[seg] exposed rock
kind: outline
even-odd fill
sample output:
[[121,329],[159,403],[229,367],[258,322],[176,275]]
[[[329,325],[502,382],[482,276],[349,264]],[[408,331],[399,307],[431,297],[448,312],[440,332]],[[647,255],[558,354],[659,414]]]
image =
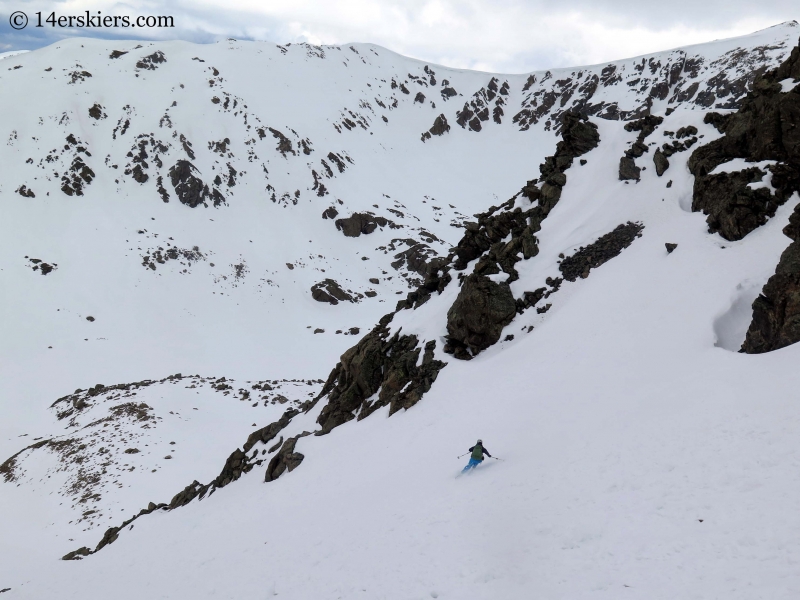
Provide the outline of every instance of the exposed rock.
[[782,253],[774,274],[770,277],[760,294],[753,303],[753,316],[740,352],[752,354],[764,353],[782,348],[800,341],[800,208],[796,208],[783,232],[794,241]]
[[635,165],[634,159],[626,156],[620,159],[619,168],[619,180],[634,180],[639,181],[641,169]]
[[405,265],[408,271],[411,271],[423,276],[427,275],[429,271],[429,260],[437,254],[426,244],[410,239],[394,239],[388,249],[395,249],[399,243],[404,243],[408,248],[394,255],[395,260],[390,264],[394,269],[398,270]]
[[512,321],[516,313],[516,304],[508,283],[497,283],[483,275],[474,272],[464,280],[456,300],[448,311],[447,320],[448,341],[443,351],[454,354],[456,358],[469,359],[494,344],[500,339],[503,328]]
[[663,117],[652,115],[646,115],[639,119],[626,123],[624,129],[629,132],[640,132],[637,140],[641,142],[652,133],[654,132],[658,125],[660,125],[663,121]]
[[278,140],[278,145],[275,150],[279,151],[285,158],[288,153],[296,156],[296,153],[292,146],[292,142],[281,132],[273,128],[269,127],[268,129],[272,134],[274,138]]
[[671,253],[677,248],[678,244],[672,243],[665,243],[666,250],[669,255]]
[[[696,149],[689,160],[688,167],[695,177],[692,210],[706,213],[710,232],[718,232],[726,240],[739,240],[773,216],[777,208],[795,192],[800,190],[800,129],[796,125],[800,118],[800,89],[784,93],[779,82],[788,78],[800,79],[800,47],[795,47],[788,59],[777,68],[765,73],[755,81],[752,92],[747,96],[738,112],[723,117],[713,114],[706,117],[706,121],[713,124],[724,133],[722,137]],[[734,173],[710,174],[716,167],[735,158],[742,158],[752,162],[771,160],[780,162],[768,169],[772,172],[772,185],[776,191],[774,195],[767,188],[751,189],[747,185],[760,180],[766,173],[754,167]]]
[[329,398],[317,421],[321,427],[320,435],[356,417],[361,420],[382,406],[389,406],[390,415],[403,408],[408,409],[419,401],[423,394],[429,390],[438,373],[447,363],[434,359],[435,339],[425,344],[422,362],[418,358],[423,351],[416,336],[396,334],[389,339],[387,326],[394,314],[389,314],[383,318],[379,324],[356,345],[343,354],[339,364],[335,367],[317,399],[328,394]]
[[342,301],[354,302],[357,300],[341,288],[339,284],[334,279],[325,279],[324,281],[314,284],[311,288],[312,298],[319,302],[326,302],[335,305]]
[[678,139],[694,136],[698,134],[698,131],[696,127],[692,125],[684,126],[678,129],[674,136]]
[[451,87],[443,87],[440,92],[443,100],[448,100],[448,99],[457,95],[457,93],[455,89]]
[[322,216],[323,219],[335,219],[336,216],[338,216],[338,212],[335,207],[330,207],[323,211]]
[[431,138],[432,135],[440,136],[449,131],[450,127],[444,114],[440,114],[435,120],[431,128],[422,134],[422,140],[423,142]]
[[644,154],[650,150],[647,145],[640,141],[635,141],[631,147],[625,152],[625,156],[633,159],[641,157]]
[[92,107],[89,108],[88,113],[90,117],[96,120],[98,120],[108,117],[103,111],[103,107],[99,103],[95,103]]
[[57,269],[58,267],[57,263],[50,264],[45,262],[40,259],[36,258],[29,258],[31,265],[27,265],[34,271],[38,271],[43,275],[47,275]]
[[660,148],[654,153],[653,161],[655,166],[656,172],[659,177],[669,168],[669,161]]
[[433,135],[441,136],[442,135],[450,130],[450,127],[444,114],[440,114],[435,120],[432,126],[429,131]]
[[169,174],[173,188],[180,202],[192,208],[194,208],[211,200],[216,207],[225,202],[224,199],[220,193],[215,189],[211,192],[206,184],[196,175],[197,171],[193,164],[185,160],[178,160],[176,164],[170,169]]
[[636,139],[620,161],[619,170],[619,180],[639,180],[641,169],[635,165],[635,158],[639,158],[644,154],[649,151],[649,147],[644,143],[645,138],[649,136],[663,121],[663,117],[647,114],[639,119],[629,122],[623,127],[628,132],[638,131],[639,133]]
[[719,113],[713,112],[708,112],[705,116],[703,122],[706,124],[710,124],[716,128],[720,133],[724,133],[727,126],[729,120],[732,114],[723,115]]
[[35,193],[25,185],[22,185],[15,191],[23,197],[31,198],[35,198]]
[[138,69],[154,70],[158,68],[157,65],[161,64],[166,62],[166,58],[163,52],[157,50],[156,52],[141,59],[135,64]]
[[517,313],[521,313],[528,308],[535,306],[545,295],[547,291],[547,289],[543,287],[537,289],[533,292],[529,291],[524,291],[522,298],[516,300]]
[[593,243],[580,249],[571,256],[565,258],[559,265],[559,269],[567,281],[576,281],[578,277],[584,278],[588,277],[590,270],[596,268],[620,254],[622,250],[628,247],[637,237],[641,237],[644,226],[640,223],[629,222],[620,225],[611,232],[600,237]]
[[308,432],[304,432],[285,441],[276,455],[271,459],[266,470],[265,477],[265,482],[270,482],[275,480],[285,471],[293,471],[304,459],[304,455],[295,451],[295,447],[298,439],[311,434]]
[[738,172],[722,173],[696,178],[694,187],[693,210],[703,209],[709,216],[707,220],[710,232],[719,232],[726,240],[739,240],[750,232],[766,222],[768,218],[774,215],[780,203],[768,188],[751,189],[748,184],[762,181],[766,173],[759,168],[753,167]]
[[336,220],[335,224],[338,230],[342,231],[346,237],[358,237],[362,234],[370,234],[378,227],[384,227],[388,225],[393,228],[399,227],[391,221],[383,217],[374,215],[370,213],[353,213],[350,217]]
[[89,185],[95,177],[95,173],[83,160],[80,156],[75,156],[70,166],[61,178],[62,184],[61,190],[68,196],[82,196],[84,187]]
[[78,549],[70,552],[63,556],[61,560],[81,560],[82,558],[91,554],[91,550],[87,547],[82,547]]
[[[465,222],[465,233],[454,250],[455,258],[453,269],[464,270],[469,262],[482,257],[475,269],[476,273],[489,274],[503,272],[509,274],[511,282],[518,277],[513,265],[520,260],[520,251],[526,259],[538,254],[538,243],[534,234],[540,229],[540,224],[559,201],[563,187],[567,180],[565,172],[572,164],[574,159],[596,147],[600,140],[597,127],[585,117],[572,113],[563,113],[562,140],[558,142],[555,154],[546,158],[540,167],[541,179],[529,181],[520,193],[535,205],[525,211],[515,206],[515,197],[499,207],[491,207],[487,212],[476,215],[478,222]],[[510,232],[512,240],[503,243]]]

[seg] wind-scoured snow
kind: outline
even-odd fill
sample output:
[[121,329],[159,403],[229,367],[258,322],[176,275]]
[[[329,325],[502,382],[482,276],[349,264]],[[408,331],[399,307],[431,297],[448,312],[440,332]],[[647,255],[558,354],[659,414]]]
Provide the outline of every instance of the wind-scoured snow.
[[[228,42],[209,45],[72,40],[3,60],[0,72],[0,197],[4,205],[0,241],[0,450],[12,461],[0,483],[0,589],[10,598],[598,598],[794,598],[800,592],[799,462],[796,345],[758,356],[738,353],[752,315],[751,305],[789,242],[781,232],[800,199],[795,193],[765,224],[737,242],[709,233],[704,214],[691,212],[693,178],[686,165],[692,151],[677,149],[662,176],[656,174],[653,153],[691,126],[700,145],[721,136],[703,117],[708,109],[734,110],[758,72],[777,65],[796,46],[800,28],[788,23],[748,36],[596,66],[520,75],[469,72],[422,63],[371,45],[324,47]],[[447,363],[418,405],[387,418],[387,410],[296,441],[303,465],[266,484],[263,464],[197,502],[145,515],[126,526],[115,542],[80,561],[57,560],[82,545],[93,549],[104,533],[153,503],[166,503],[192,481],[208,484],[251,433],[314,398],[341,355],[423,280],[425,262],[448,253],[474,214],[501,204],[539,175],[537,165],[555,151],[561,112],[579,109],[597,125],[601,143],[567,168],[563,195],[537,231],[538,255],[515,264],[514,298],[545,286],[547,299],[515,316],[498,342],[467,362],[444,353],[448,311],[459,293],[458,277],[418,308],[397,311],[389,330],[436,343],[435,358]],[[561,262],[626,222],[640,225],[642,234],[616,256],[573,281],[562,281]],[[624,123],[647,110],[664,119],[645,139],[639,180],[620,180],[620,160],[638,137]],[[279,432],[282,439],[315,431],[325,397]],[[457,460],[480,437],[496,457],[456,480],[467,459]],[[333,304],[312,298],[312,286],[331,278],[349,298]],[[248,453],[268,463],[277,440],[255,443]],[[767,165],[736,160],[716,168],[723,173]],[[514,205],[526,211],[532,203],[520,194]],[[441,114],[450,130],[431,128]]]

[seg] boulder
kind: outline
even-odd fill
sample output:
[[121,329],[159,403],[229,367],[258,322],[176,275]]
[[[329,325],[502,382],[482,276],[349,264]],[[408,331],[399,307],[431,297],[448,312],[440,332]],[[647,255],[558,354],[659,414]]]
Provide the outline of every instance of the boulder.
[[499,340],[504,327],[512,321],[516,313],[516,304],[508,283],[496,283],[484,275],[473,273],[464,280],[457,298],[449,310],[447,316],[448,343],[445,350],[453,353],[456,358],[470,359]]
[[626,156],[625,156],[620,159],[619,168],[619,180],[634,180],[639,181],[641,169],[635,165],[634,159]]
[[372,233],[378,227],[384,227],[390,224],[394,227],[394,223],[383,217],[373,215],[369,213],[354,213],[349,217],[335,220],[335,224],[338,230],[342,231],[346,237],[358,237],[363,234],[366,235]]
[[315,284],[311,288],[312,298],[319,302],[326,302],[336,306],[341,301],[355,302],[355,298],[342,289],[336,281],[329,278]]
[[653,160],[655,167],[657,175],[661,177],[665,171],[669,168],[670,164],[667,158],[661,150],[662,149],[657,149],[653,156]]

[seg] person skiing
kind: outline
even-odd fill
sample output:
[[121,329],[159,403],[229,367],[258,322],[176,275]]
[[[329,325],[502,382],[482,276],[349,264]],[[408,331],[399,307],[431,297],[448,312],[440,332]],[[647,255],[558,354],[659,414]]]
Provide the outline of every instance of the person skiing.
[[471,469],[473,469],[477,466],[484,460],[483,455],[485,454],[490,457],[492,456],[483,445],[482,439],[478,439],[476,445],[470,448],[471,456],[469,461],[462,472],[466,472]]

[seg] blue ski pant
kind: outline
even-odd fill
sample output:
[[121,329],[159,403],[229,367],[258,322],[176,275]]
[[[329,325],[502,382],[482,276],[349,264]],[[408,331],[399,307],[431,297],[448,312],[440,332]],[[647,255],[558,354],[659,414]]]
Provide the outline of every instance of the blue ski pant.
[[463,470],[463,472],[465,472],[476,467],[477,466],[483,461],[481,460],[477,460],[471,457],[468,463]]

